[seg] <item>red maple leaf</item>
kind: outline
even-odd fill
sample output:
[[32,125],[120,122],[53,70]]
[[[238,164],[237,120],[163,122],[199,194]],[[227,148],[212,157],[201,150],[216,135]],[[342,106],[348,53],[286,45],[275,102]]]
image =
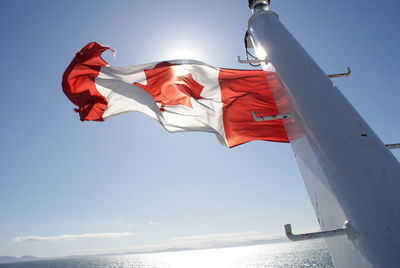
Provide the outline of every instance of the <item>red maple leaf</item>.
[[167,62],[161,62],[152,69],[146,69],[144,70],[147,80],[147,86],[139,83],[133,83],[153,96],[153,97],[156,102],[161,104],[160,110],[163,111],[166,105],[183,105],[190,108],[193,108],[189,98],[199,99],[201,98],[200,94],[204,87],[195,81],[190,73],[181,74],[177,74],[176,69],[178,65]]

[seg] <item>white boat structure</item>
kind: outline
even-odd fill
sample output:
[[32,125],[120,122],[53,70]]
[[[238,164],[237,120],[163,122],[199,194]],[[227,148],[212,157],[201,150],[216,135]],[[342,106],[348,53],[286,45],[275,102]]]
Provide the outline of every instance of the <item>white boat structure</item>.
[[254,120],[269,120],[279,118],[283,120],[294,153],[322,231],[317,233],[294,235],[289,224],[285,226],[286,233],[291,240],[300,240],[324,237],[335,267],[400,267],[400,166],[398,161],[390,151],[395,145],[386,146],[378,137],[331,81],[334,76],[328,77],[282,24],[277,14],[270,9],[270,1],[262,0],[250,0],[249,5],[253,13],[248,22],[248,38],[256,52],[256,60],[243,62],[259,62],[264,70],[268,70],[272,64],[285,86],[283,90],[273,93],[280,113],[273,118],[263,118],[253,114]]

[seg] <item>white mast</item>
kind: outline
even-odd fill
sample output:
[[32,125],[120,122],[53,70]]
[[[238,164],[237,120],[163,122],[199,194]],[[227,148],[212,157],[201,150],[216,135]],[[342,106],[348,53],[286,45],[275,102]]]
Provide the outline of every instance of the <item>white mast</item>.
[[[347,231],[342,235],[325,238],[334,263],[335,267],[400,267],[400,166],[397,160],[321,69],[281,23],[276,13],[269,9],[269,0],[249,0],[253,14],[249,20],[248,32],[255,48],[257,57],[261,60],[266,60],[272,63],[285,86],[284,92],[274,92],[275,99],[288,98],[286,104],[277,104],[281,114],[289,114],[291,118],[283,119],[295,155],[322,231],[342,228],[345,221],[349,222]],[[261,67],[267,68],[264,62]]]

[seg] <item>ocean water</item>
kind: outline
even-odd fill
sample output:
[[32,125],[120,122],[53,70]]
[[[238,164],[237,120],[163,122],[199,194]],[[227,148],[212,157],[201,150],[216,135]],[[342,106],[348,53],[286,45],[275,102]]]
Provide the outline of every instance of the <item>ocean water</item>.
[[250,246],[185,251],[141,254],[90,257],[61,259],[53,260],[43,260],[28,262],[0,264],[0,268],[271,268],[281,268],[314,267],[329,268],[333,267],[330,256],[323,241],[317,241],[297,242],[290,242]]

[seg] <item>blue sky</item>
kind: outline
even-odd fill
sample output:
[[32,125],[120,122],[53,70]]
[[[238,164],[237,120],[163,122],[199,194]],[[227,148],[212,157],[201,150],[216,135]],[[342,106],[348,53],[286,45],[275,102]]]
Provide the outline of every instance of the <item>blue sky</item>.
[[[113,60],[110,53],[105,57],[111,65],[126,66],[177,58],[193,58],[217,67],[251,68],[236,62],[236,55],[243,55],[243,37],[250,14],[246,0],[196,1],[145,1],[16,1],[3,2],[0,14],[2,61],[2,103],[0,111],[3,116],[0,137],[0,256],[8,255],[63,256],[67,255],[127,251],[134,249],[206,244],[218,241],[238,241],[283,235],[283,224],[292,223],[295,231],[318,226],[289,144],[256,141],[231,149],[221,146],[213,135],[205,133],[168,133],[152,119],[137,113],[117,116],[104,123],[79,121],[78,115],[72,112],[73,106],[62,93],[61,76],[75,53],[88,42],[95,41],[117,49],[117,57]],[[399,85],[398,64],[400,57],[398,1],[390,0],[372,5],[360,0],[346,1],[306,1],[274,0],[272,6],[284,24],[327,73],[343,72],[348,65],[354,70],[351,77],[334,80],[339,88],[382,139],[386,143],[399,142]]]

